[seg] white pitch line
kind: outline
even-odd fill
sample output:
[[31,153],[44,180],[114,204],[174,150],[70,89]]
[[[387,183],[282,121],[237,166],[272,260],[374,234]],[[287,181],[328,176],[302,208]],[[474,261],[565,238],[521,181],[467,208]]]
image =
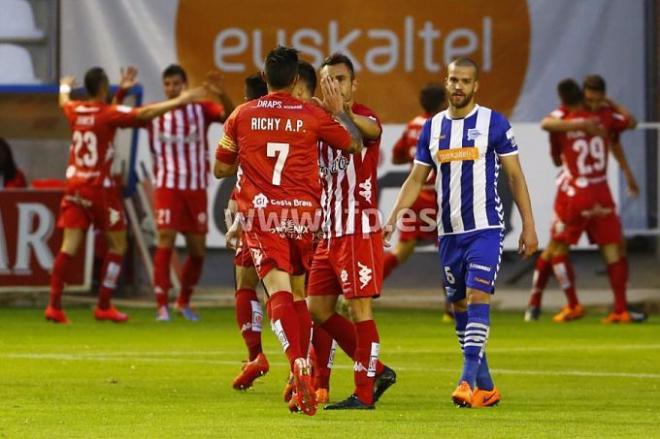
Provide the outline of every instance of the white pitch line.
[[[0,357],[13,359],[44,360],[108,362],[125,362],[130,361],[148,363],[186,363],[220,365],[240,365],[238,361],[222,360],[212,360],[181,358],[163,358],[153,357],[147,358],[139,356],[126,356],[75,354],[40,354],[18,353],[3,353]],[[660,374],[646,373],[611,372],[571,370],[526,370],[504,369],[492,369],[492,373],[504,375],[551,376],[575,376],[605,378],[656,379],[660,379]],[[417,372],[430,372],[453,373],[457,369],[449,368],[419,367],[404,367],[396,366],[396,371]],[[285,368],[289,363],[279,362],[270,362],[271,365]],[[345,365],[335,365],[333,368],[351,370],[353,366]]]

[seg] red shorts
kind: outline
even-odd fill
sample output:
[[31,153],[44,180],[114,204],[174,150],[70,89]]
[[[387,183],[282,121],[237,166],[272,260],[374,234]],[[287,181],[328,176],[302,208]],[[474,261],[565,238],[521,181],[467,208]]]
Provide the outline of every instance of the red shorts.
[[622,238],[622,231],[620,218],[616,212],[616,207],[607,183],[601,183],[578,189],[574,188],[560,198],[558,193],[555,209],[555,216],[551,231],[552,239],[561,242],[571,245],[576,244],[585,231],[588,235],[591,243],[601,245],[619,243]]
[[184,190],[160,188],[155,190],[155,213],[158,230],[169,229],[183,233],[207,234],[208,230],[207,197],[207,190]]
[[405,215],[401,222],[401,226],[399,234],[399,241],[408,241],[412,240],[423,241],[437,241],[438,236],[436,220],[437,214],[437,198],[435,190],[423,190],[417,199],[410,209],[412,213],[406,217]]
[[255,228],[249,231],[243,231],[243,236],[250,252],[251,258],[258,274],[261,279],[273,269],[278,269],[293,275],[302,275],[310,269],[313,253],[313,233],[305,233],[292,237],[282,236],[281,234],[268,231],[262,231]]
[[67,189],[60,205],[60,213],[57,224],[58,228],[75,228],[86,229],[91,225],[102,231],[118,231],[125,230],[127,225],[122,201],[117,187],[108,188],[100,187],[80,187],[73,189]]
[[234,261],[234,265],[241,267],[249,268],[254,266],[248,245],[246,241],[245,234],[243,233],[240,240],[238,247],[235,254]]
[[308,292],[309,296],[336,295],[343,294],[346,299],[369,297],[376,297],[380,295],[383,279],[383,242],[381,233],[374,233],[367,235],[349,235],[320,242],[315,252],[309,277]]

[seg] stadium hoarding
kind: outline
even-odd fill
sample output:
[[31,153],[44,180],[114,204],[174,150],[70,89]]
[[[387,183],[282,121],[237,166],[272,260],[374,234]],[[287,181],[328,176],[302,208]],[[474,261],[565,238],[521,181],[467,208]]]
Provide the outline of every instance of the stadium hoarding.
[[[6,190],[0,191],[0,293],[49,291],[50,273],[62,240],[62,230],[55,226],[63,190]],[[71,271],[66,291],[78,292],[89,291],[91,284],[93,249],[93,233],[89,233],[73,262],[75,269]]]

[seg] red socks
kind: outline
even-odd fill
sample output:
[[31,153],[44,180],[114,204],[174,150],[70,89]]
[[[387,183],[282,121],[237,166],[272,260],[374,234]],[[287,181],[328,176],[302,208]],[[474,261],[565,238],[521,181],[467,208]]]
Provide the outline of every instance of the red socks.
[[371,320],[355,323],[357,335],[357,347],[355,353],[354,377],[356,389],[355,393],[362,402],[368,404],[373,403],[373,388],[380,347],[379,338],[375,322]]
[[157,247],[154,257],[154,279],[153,279],[155,290],[156,300],[159,307],[168,305],[168,293],[171,286],[170,279],[170,264],[173,250],[170,248]]
[[204,259],[199,257],[195,257],[189,255],[184,264],[181,277],[181,290],[177,301],[178,305],[185,307],[189,306],[190,300],[195,286],[198,282],[202,272]]
[[386,279],[391,273],[399,264],[398,260],[394,254],[390,252],[386,252],[384,255],[383,279]]
[[262,352],[261,335],[263,315],[259,301],[256,292],[251,289],[239,289],[235,295],[237,323],[242,336],[248,349],[249,357],[249,361],[254,360],[258,354]]
[[[320,325],[337,343],[351,359],[355,360],[355,353],[357,346],[357,341],[356,326],[351,321],[336,313],[333,314],[333,315]],[[379,360],[376,365],[376,374],[380,374],[384,366]],[[315,353],[319,356],[319,351]]]
[[124,256],[109,252],[105,256],[102,273],[103,279],[99,291],[98,308],[105,310],[110,309],[112,295],[117,287],[117,283],[122,267]]
[[294,308],[297,314],[300,333],[300,345],[302,356],[306,358],[308,356],[312,333],[312,319],[308,309],[306,301],[304,299],[299,301],[294,301]]
[[292,369],[295,360],[303,356],[300,347],[300,328],[298,322],[298,317],[294,305],[292,292],[284,291],[278,291],[271,295],[269,300],[271,308],[272,329],[280,342],[288,358]]
[[314,366],[314,370],[315,388],[320,388],[329,389],[329,383],[331,370],[334,359],[334,351],[336,344],[331,336],[321,327],[316,324],[313,331],[312,343],[316,356],[316,360]]
[[552,272],[552,264],[548,260],[538,257],[533,275],[532,286],[532,292],[528,306],[540,307],[543,292],[547,284],[549,277]]
[[61,251],[57,255],[53,265],[50,282],[50,299],[49,306],[50,306],[56,309],[61,309],[61,301],[62,291],[68,275],[71,263],[73,257]]
[[554,256],[551,261],[554,272],[560,286],[563,289],[570,307],[574,307],[579,304],[575,290],[575,274],[571,262],[567,255],[563,255],[561,256]]
[[621,258],[618,262],[608,265],[607,268],[610,284],[614,294],[614,312],[619,313],[627,311],[626,289],[627,275],[628,270],[626,260]]

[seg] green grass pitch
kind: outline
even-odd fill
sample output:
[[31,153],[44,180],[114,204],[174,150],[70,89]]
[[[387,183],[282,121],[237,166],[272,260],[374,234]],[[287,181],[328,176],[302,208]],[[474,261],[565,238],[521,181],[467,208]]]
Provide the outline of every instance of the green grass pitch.
[[[193,437],[228,438],[339,438],[436,437],[457,438],[660,437],[660,326],[653,321],[641,325],[603,326],[595,315],[573,324],[553,325],[547,316],[538,324],[523,324],[521,314],[495,313],[488,350],[493,376],[504,397],[499,407],[487,409],[456,409],[448,398],[459,375],[461,361],[452,325],[441,323],[439,311],[380,310],[376,313],[381,337],[383,361],[398,371],[398,382],[383,397],[375,412],[319,412],[313,417],[289,414],[280,396],[287,372],[284,356],[270,330],[264,331],[264,345],[272,370],[247,392],[235,392],[230,385],[246,354],[231,309],[202,310],[202,322],[193,324],[179,320],[157,325],[150,310],[131,310],[132,320],[126,325],[94,322],[89,309],[69,309],[72,326],[47,325],[38,309],[0,309],[0,438],[44,437],[81,438],[111,437],[172,438]],[[331,384],[330,400],[344,399],[352,389],[351,365],[344,355],[339,353]]]

